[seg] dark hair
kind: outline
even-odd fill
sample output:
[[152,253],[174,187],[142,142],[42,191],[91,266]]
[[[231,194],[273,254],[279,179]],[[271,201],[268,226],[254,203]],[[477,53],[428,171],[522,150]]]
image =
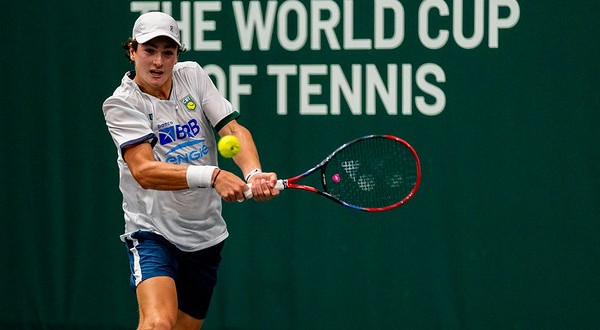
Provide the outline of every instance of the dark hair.
[[[127,59],[131,62],[132,62],[130,58],[130,49],[132,48],[136,51],[139,44],[136,40],[130,37],[122,44],[122,47],[125,51],[125,55]],[[179,46],[177,51],[178,55],[186,51],[186,50],[183,46]]]
[[129,38],[124,42],[122,43],[122,47],[125,51],[125,55],[127,59],[131,62],[132,62],[130,56],[130,48],[132,48],[137,49],[138,43],[135,39],[131,38]]

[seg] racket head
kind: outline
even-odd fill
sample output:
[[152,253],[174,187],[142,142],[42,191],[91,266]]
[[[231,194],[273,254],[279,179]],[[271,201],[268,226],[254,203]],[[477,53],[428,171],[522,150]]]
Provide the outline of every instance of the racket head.
[[421,168],[419,159],[415,149],[402,139],[391,135],[368,135],[349,142],[338,148],[317,167],[321,169],[323,192],[316,191],[335,201],[352,208],[369,212],[378,212],[390,210],[406,203],[415,194],[419,187],[421,179]]

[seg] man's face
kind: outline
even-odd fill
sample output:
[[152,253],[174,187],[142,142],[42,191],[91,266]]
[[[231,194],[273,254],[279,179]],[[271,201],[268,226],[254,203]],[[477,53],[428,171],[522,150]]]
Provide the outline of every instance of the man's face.
[[[178,48],[176,43],[168,37],[157,37],[143,44],[139,44],[136,50],[130,49],[130,59],[135,62],[135,67],[136,75],[135,80],[142,90],[154,96],[161,98],[168,97],[171,88],[173,67],[177,62],[178,56],[177,52]],[[167,95],[161,95],[166,93]]]

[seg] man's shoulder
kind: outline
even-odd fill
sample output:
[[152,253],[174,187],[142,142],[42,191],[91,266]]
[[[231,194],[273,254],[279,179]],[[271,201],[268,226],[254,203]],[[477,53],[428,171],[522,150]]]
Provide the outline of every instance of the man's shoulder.
[[174,68],[174,72],[184,72],[189,71],[191,72],[197,70],[201,70],[201,66],[196,62],[192,61],[185,61],[183,62],[179,62],[175,64]]
[[125,74],[121,81],[121,84],[115,89],[113,93],[109,98],[119,98],[123,99],[131,97],[134,92],[136,87],[135,83],[131,77],[133,71],[132,71]]
[[174,80],[182,85],[187,86],[190,88],[195,90],[201,87],[205,83],[208,78],[202,67],[196,62],[190,61],[184,62],[179,62],[174,66],[173,73]]

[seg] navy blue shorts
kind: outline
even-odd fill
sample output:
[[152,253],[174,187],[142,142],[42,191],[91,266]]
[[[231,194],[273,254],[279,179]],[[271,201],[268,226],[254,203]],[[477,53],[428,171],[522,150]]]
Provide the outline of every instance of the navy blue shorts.
[[217,272],[221,259],[221,252],[224,242],[200,251],[186,252],[180,250],[160,235],[145,231],[137,231],[126,237],[125,241],[130,262],[131,274],[130,284],[134,290],[141,281],[158,276],[167,276],[173,278],[177,287],[178,309],[191,316],[198,319],[205,319],[217,279]]

